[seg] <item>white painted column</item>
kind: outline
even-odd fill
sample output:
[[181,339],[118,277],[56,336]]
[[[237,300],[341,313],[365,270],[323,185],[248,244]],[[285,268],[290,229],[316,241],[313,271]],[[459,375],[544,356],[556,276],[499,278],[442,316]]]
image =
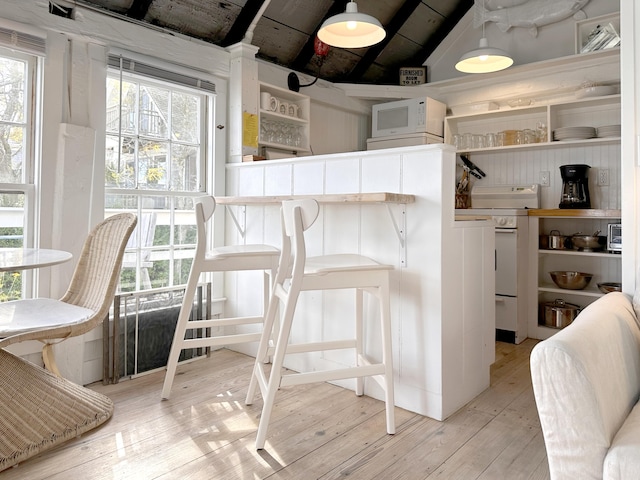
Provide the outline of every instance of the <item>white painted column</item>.
[[243,133],[247,127],[244,120],[245,114],[256,116],[257,123],[259,99],[258,67],[255,56],[259,49],[252,45],[244,43],[238,43],[227,48],[231,55],[230,66],[229,99],[229,130],[228,135],[230,156],[228,161],[232,163],[242,162],[242,155],[257,155],[258,148],[243,144]]

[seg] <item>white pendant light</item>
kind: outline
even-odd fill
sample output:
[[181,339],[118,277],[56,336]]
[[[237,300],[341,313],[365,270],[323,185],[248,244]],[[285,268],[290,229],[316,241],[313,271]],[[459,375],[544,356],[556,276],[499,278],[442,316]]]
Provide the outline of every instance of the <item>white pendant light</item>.
[[[485,26],[483,20],[483,34],[480,40],[478,49],[473,50],[463,55],[454,67],[464,73],[487,73],[499,71],[510,67],[513,63],[513,59],[504,51],[498,48],[489,47],[488,41],[485,35]],[[483,13],[484,11],[484,0],[483,1]]]
[[377,19],[369,15],[358,12],[356,2],[351,1],[347,3],[345,13],[336,15],[326,20],[322,25],[317,34],[318,38],[323,42],[331,46],[342,48],[359,48],[371,46],[385,39],[386,33],[381,24]]

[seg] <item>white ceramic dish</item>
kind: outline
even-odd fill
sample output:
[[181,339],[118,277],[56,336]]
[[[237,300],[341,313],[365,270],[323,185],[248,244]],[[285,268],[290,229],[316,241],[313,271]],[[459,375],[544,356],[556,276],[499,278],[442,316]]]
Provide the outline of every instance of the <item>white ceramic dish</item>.
[[499,109],[499,105],[494,102],[489,101],[485,102],[481,102],[469,104],[456,105],[450,106],[451,111],[453,115],[466,115],[490,111]]
[[580,98],[594,97],[611,95],[615,93],[616,90],[614,86],[592,86],[590,87],[583,88],[575,92],[575,97],[579,99]]

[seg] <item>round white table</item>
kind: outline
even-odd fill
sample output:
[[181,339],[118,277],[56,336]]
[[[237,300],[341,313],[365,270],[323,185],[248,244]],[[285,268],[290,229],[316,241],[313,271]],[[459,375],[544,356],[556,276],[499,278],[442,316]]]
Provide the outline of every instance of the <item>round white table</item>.
[[63,263],[72,259],[73,255],[69,252],[60,250],[33,248],[0,248],[0,272],[7,271],[14,271],[44,267]]

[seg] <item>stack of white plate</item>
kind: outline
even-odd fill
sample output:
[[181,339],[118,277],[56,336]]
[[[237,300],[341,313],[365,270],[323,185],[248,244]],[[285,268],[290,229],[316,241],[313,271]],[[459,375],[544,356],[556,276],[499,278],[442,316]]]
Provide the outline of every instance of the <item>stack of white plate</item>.
[[609,125],[607,126],[597,127],[597,137],[601,138],[610,137],[621,137],[621,125]]
[[596,129],[593,127],[583,126],[578,127],[565,127],[559,128],[553,131],[554,140],[559,141],[579,140],[592,138],[596,137]]

